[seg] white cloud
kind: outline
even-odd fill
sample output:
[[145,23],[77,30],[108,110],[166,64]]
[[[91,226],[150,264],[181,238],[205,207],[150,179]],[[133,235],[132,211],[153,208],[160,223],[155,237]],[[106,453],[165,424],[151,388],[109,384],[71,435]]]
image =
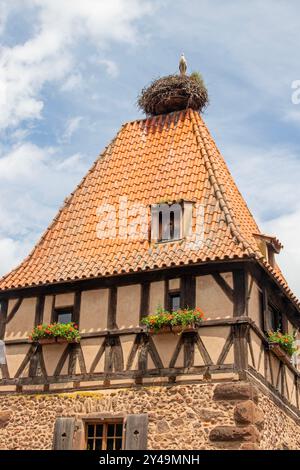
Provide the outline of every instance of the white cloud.
[[82,155],[78,154],[62,159],[55,148],[40,148],[33,144],[25,143],[16,147],[0,158],[0,276],[5,274],[19,264],[30,252],[35,244],[42,234],[57,211],[57,208],[78,182],[87,169]]
[[243,189],[247,196],[246,199],[258,214],[261,220],[270,219],[276,214],[281,215],[296,209],[300,198],[300,188],[298,183],[300,178],[300,167],[297,152],[290,148],[277,146],[269,148],[243,145],[235,146],[231,145],[223,152],[233,171],[235,178],[239,187]]
[[6,4],[2,3],[0,5],[0,34],[4,34],[3,33],[5,29],[8,15],[7,6]]
[[117,64],[114,61],[106,59],[99,59],[99,64],[103,65],[105,68],[109,76],[113,77],[111,78],[115,78],[117,77],[119,73],[119,69]]
[[65,128],[65,130],[62,137],[62,141],[67,142],[69,141],[74,134],[79,128],[80,126],[81,121],[82,122],[83,118],[82,116],[79,116],[71,118],[67,121]]
[[277,236],[283,244],[284,248],[278,258],[278,262],[295,293],[300,297],[300,245],[299,240],[300,218],[300,167],[296,152],[291,149],[283,147],[265,148],[244,146],[229,146],[223,153],[228,161],[236,182],[247,202],[263,233]]
[[[2,139],[0,146],[0,274],[3,274],[22,260],[56,212],[57,208],[85,173],[89,165],[80,152],[65,157],[63,147],[80,127],[83,117],[76,115],[68,120],[62,135],[52,147],[39,145],[26,141],[31,133],[35,131],[29,121],[42,119],[45,100],[43,93],[46,84],[57,85],[57,90],[72,92],[84,84],[77,49],[86,40],[93,48],[93,53],[110,77],[116,77],[118,73],[118,65],[111,59],[107,59],[107,49],[115,42],[133,44],[139,40],[135,22],[153,10],[154,3],[144,0],[115,0],[108,2],[104,0],[88,0],[82,1],[60,0],[3,0],[0,3],[0,34],[2,34],[2,45],[0,49],[0,130],[9,140]],[[32,30],[24,23],[24,31],[13,41],[6,43],[5,28],[9,20],[13,21],[17,15],[31,19]],[[9,148],[9,141],[14,143]],[[57,130],[54,126],[54,131],[57,136]],[[62,147],[59,151],[56,144]]]
[[69,92],[73,91],[81,86],[82,82],[82,77],[80,73],[72,73],[68,76],[67,76],[63,83],[61,87],[61,91],[66,92],[66,91]]
[[[108,43],[117,41],[126,42],[135,42],[137,38],[134,22],[142,16],[150,12],[152,8],[149,2],[137,0],[116,0],[109,2],[105,0],[86,0],[82,2],[75,2],[71,0],[27,0],[23,3],[18,2],[25,16],[27,7],[35,7],[35,17],[31,20],[37,24],[34,30],[34,35],[25,42],[11,47],[3,46],[0,50],[0,129],[17,125],[23,120],[40,119],[44,104],[41,94],[42,87],[48,82],[61,81],[67,76],[67,81],[63,86],[71,88],[76,85],[75,75],[71,75],[74,58],[74,49],[80,39],[86,38],[93,42],[99,50],[104,48]],[[117,72],[117,67],[112,60],[102,59],[108,73],[115,76]],[[4,0],[3,6],[9,8],[10,0]]]
[[283,121],[290,122],[298,126],[300,125],[300,106],[298,105],[294,105],[295,107],[294,109],[286,111],[283,116]]
[[[235,0],[200,0],[190,0],[188,9],[186,2],[173,2],[172,7],[168,9],[168,22],[165,15],[158,15],[158,31],[162,30],[166,41],[176,33],[176,38],[179,38],[181,51],[183,40],[188,44],[184,48],[190,70],[203,65],[213,79],[216,87],[223,89],[224,101],[231,105],[236,103],[232,90],[235,86],[236,92],[247,99],[244,105],[246,110],[256,104],[260,109],[268,107],[274,113],[283,115],[284,109],[291,109],[292,82],[300,78],[297,50],[299,42],[299,33],[298,20],[300,12],[300,3],[296,0],[288,2],[269,0],[253,0],[242,5]],[[223,113],[223,107],[218,102],[219,109]],[[198,47],[195,52],[195,43]],[[213,95],[214,90],[209,88]]]
[[262,224],[265,231],[280,234],[280,239],[284,245],[284,248],[278,257],[278,261],[289,284],[293,291],[300,297],[300,278],[299,274],[300,270],[300,247],[299,238],[300,216],[300,207],[289,214],[283,215],[266,223]]
[[[80,154],[71,155],[66,158],[62,158],[58,150],[54,148],[41,148],[28,142],[15,147],[8,153],[0,157],[0,218],[1,222],[0,229],[0,274],[4,273],[9,259],[19,261],[27,250],[45,229],[51,219],[55,215],[57,208],[78,182],[86,171],[88,166],[86,159]],[[9,256],[5,250],[8,246],[12,246],[12,252]]]
[[3,274],[7,272],[11,269],[17,266],[20,262],[28,253],[30,249],[31,245],[28,241],[24,243],[23,241],[14,240],[11,238],[0,238],[0,251],[1,255],[0,266],[0,272]]

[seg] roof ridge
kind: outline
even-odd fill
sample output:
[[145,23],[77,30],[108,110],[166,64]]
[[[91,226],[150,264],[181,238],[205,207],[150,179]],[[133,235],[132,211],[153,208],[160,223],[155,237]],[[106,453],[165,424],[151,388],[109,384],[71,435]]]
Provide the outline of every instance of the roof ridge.
[[[234,213],[226,196],[225,190],[223,192],[222,186],[219,182],[217,172],[210,160],[210,153],[205,140],[205,136],[201,132],[201,127],[197,123],[195,116],[196,111],[190,111],[190,114],[194,133],[208,173],[209,179],[215,191],[216,197],[220,204],[220,207],[224,214],[225,219],[232,234],[243,247],[247,254],[258,259],[262,257],[258,250],[254,249],[248,241],[242,234],[236,223]],[[203,121],[202,123],[210,137],[213,140],[208,130]],[[201,151],[204,145],[205,152]]]

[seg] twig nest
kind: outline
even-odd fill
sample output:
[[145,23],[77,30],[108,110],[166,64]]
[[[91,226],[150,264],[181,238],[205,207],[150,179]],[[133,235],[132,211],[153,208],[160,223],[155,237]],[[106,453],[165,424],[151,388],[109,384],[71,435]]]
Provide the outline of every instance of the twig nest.
[[185,75],[171,75],[160,78],[154,81],[147,87],[143,89],[138,99],[138,107],[144,111],[148,115],[152,116],[182,110],[187,108],[191,108],[200,112],[204,110],[209,101],[208,97],[208,93],[203,80],[200,74],[195,72],[189,76]]

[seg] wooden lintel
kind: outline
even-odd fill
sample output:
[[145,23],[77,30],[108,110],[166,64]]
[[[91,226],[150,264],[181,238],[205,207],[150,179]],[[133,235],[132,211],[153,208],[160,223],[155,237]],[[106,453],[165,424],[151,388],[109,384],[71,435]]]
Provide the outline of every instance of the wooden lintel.
[[236,370],[233,364],[225,364],[227,365],[195,366],[186,368],[186,367],[173,368],[153,369],[149,369],[145,371],[136,370],[113,372],[107,372],[90,374],[90,373],[85,374],[50,376],[46,379],[42,376],[32,377],[22,377],[18,379],[14,378],[10,379],[4,379],[0,380],[0,385],[17,385],[21,386],[26,385],[38,385],[58,383],[65,383],[74,381],[77,382],[96,381],[103,380],[111,380],[128,379],[126,378],[134,379],[138,377],[148,378],[159,377],[166,377],[182,375],[191,375],[204,374],[207,370],[209,368],[210,373],[218,373],[233,372]]
[[235,268],[242,268],[245,264],[246,260],[225,260],[223,261],[203,263],[185,266],[176,266],[168,268],[130,273],[112,276],[108,276],[81,280],[60,282],[23,288],[18,288],[0,291],[0,299],[10,298],[29,297],[36,296],[40,294],[51,295],[55,295],[70,292],[89,290],[93,290],[99,288],[108,288],[116,285],[121,286],[146,282],[151,282],[179,277],[186,275],[200,276],[210,274],[213,272],[230,272]]

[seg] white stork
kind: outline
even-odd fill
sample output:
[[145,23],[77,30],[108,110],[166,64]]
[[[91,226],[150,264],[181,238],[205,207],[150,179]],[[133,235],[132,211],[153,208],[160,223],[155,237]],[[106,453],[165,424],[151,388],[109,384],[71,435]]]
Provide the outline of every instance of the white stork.
[[187,63],[184,55],[182,52],[179,63],[179,67],[180,75],[182,75],[182,76],[186,74],[187,67]]

